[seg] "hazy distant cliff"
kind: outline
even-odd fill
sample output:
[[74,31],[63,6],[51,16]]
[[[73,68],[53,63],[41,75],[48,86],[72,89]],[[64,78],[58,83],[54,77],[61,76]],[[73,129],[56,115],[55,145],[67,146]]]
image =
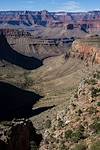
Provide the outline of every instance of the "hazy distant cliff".
[[100,11],[82,12],[73,13],[57,12],[39,11],[4,11],[0,12],[0,27],[19,27],[33,28],[34,26],[51,27],[65,27],[67,29],[79,28],[87,32],[99,31],[100,29]]

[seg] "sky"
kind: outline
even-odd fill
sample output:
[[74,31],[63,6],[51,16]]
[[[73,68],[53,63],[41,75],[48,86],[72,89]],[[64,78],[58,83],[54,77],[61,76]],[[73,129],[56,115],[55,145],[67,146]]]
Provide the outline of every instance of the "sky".
[[74,12],[83,11],[100,10],[100,0],[0,0],[0,10],[27,10],[36,11],[40,10],[57,11]]

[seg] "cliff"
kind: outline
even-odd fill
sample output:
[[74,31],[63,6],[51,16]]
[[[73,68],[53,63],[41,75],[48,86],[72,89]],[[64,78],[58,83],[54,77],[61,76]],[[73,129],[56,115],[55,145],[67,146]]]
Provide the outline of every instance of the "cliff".
[[100,37],[98,36],[94,36],[92,37],[85,37],[87,38],[77,40],[73,42],[72,49],[72,55],[82,59],[86,61],[88,63],[92,62],[93,63],[100,63]]
[[71,30],[74,28],[80,28],[78,29],[83,30],[86,32],[91,32],[89,33],[97,32],[97,34],[100,30],[100,11],[82,12],[71,13],[63,12],[57,12],[39,11],[5,11],[3,12],[4,11],[0,12],[0,28],[8,28],[6,27],[15,28],[23,28],[23,27],[27,29],[32,29],[37,26],[42,27],[53,27],[51,28],[59,27],[63,27],[69,30]]
[[27,119],[22,119],[18,120],[14,120],[10,121],[0,122],[0,150],[30,150],[34,149],[36,150],[38,148],[39,144],[42,139],[42,136],[36,133],[36,131],[34,127],[33,126],[31,121]]

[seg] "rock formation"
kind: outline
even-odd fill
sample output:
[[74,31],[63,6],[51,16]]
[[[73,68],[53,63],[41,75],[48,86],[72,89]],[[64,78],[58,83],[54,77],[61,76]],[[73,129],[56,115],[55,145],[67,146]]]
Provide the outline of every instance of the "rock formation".
[[83,12],[77,13],[79,12],[74,13],[58,12],[39,11],[33,11],[35,12],[29,11],[9,11],[3,12],[4,11],[0,12],[0,27],[17,27],[22,28],[20,27],[31,28],[32,30],[33,26],[37,26],[48,27],[48,26],[53,28],[54,27],[66,27],[66,29],[70,29],[72,30],[74,28],[80,28],[80,29],[85,31],[86,32],[91,32],[100,31],[100,11]]
[[[13,62],[15,60],[14,55],[18,56],[18,54],[22,57],[23,55],[23,58],[21,60],[25,58],[26,56],[26,61],[28,62],[25,62],[25,60],[21,62],[21,66],[24,62],[25,65],[26,63],[28,68],[28,65],[33,65],[33,69],[35,66],[36,65],[38,67],[43,64],[42,63],[41,59],[46,59],[44,58],[60,55],[66,52],[70,48],[72,43],[74,40],[74,38],[51,38],[53,39],[45,38],[34,38],[34,36],[28,34],[27,32],[13,29],[1,29],[1,33],[4,35],[1,34],[0,36],[0,40],[2,44],[0,45],[1,53],[1,57],[3,54],[7,54],[7,57],[9,57],[10,53],[14,52],[12,57],[11,55],[10,60],[13,56]],[[21,59],[17,60],[20,61],[20,60]],[[3,52],[2,50],[3,48]],[[18,63],[17,61],[16,63]]]
[[72,52],[74,56],[75,54],[75,56],[84,60],[88,63],[91,63],[92,61],[92,65],[94,63],[98,63],[99,65],[100,61],[100,38],[99,36],[95,36],[93,37],[85,37],[87,38],[77,40],[73,42],[72,47]]
[[42,139],[42,135],[41,134],[37,134],[35,128],[33,126],[31,121],[27,119],[19,119],[21,120],[16,120],[0,122],[0,150],[34,150],[32,149],[36,150],[39,146],[40,143]]

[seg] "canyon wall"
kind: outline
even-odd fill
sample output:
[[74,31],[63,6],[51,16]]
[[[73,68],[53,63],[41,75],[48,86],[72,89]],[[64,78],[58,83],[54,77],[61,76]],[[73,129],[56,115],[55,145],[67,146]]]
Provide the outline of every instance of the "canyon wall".
[[92,37],[88,37],[84,39],[80,39],[73,42],[72,49],[72,53],[74,57],[74,55],[82,59],[86,60],[86,62],[90,62],[95,63],[93,62],[100,63],[100,37],[96,36]]
[[51,27],[53,28],[58,27],[62,27],[66,29],[66,30],[68,29],[72,30],[74,28],[78,28],[85,31],[85,32],[89,32],[91,33],[100,31],[100,11],[82,12],[77,12],[73,13],[67,12],[69,13],[63,12],[49,12],[45,10],[43,11],[3,11],[5,12],[1,11],[0,14],[0,28],[8,28],[6,27],[15,28],[24,28],[22,27],[33,30],[33,28],[37,26],[42,27]]

